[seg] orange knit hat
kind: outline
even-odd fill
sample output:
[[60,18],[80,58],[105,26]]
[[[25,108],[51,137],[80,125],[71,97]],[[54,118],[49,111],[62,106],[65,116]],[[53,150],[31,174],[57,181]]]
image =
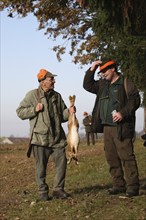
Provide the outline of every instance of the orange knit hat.
[[45,79],[47,78],[45,77],[54,77],[58,75],[55,75],[48,71],[44,69],[41,69],[37,75],[38,80],[39,82]]

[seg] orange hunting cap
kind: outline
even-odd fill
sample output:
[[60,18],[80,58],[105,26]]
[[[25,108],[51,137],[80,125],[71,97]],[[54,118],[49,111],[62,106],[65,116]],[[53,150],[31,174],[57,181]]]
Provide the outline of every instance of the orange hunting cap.
[[109,61],[108,61],[104,63],[103,62],[100,66],[100,71],[98,73],[102,72],[104,70],[109,69],[114,66],[116,65],[115,61],[111,60]]
[[38,81],[40,82],[46,79],[46,77],[54,77],[58,75],[53,74],[50,72],[44,69],[41,69],[37,75]]
[[86,112],[85,111],[83,115],[86,116],[89,114]]

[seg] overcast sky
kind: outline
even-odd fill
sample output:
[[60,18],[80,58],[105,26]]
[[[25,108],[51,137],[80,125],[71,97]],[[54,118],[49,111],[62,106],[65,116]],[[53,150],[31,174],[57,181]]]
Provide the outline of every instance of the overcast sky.
[[[62,62],[58,62],[55,53],[51,51],[52,45],[57,44],[45,36],[42,31],[37,31],[38,24],[34,17],[30,16],[22,19],[7,17],[6,13],[2,12],[1,15],[1,132],[0,136],[6,136],[8,137],[12,135],[17,137],[26,137],[29,133],[29,127],[28,120],[23,121],[16,116],[16,109],[20,102],[28,91],[38,87],[37,77],[36,76],[40,69],[44,68],[58,75],[56,78],[55,90],[61,94],[67,106],[69,106],[68,95],[76,95],[76,101],[75,103],[77,111],[77,117],[79,121],[81,131],[83,128],[82,120],[84,111],[91,113],[92,111],[95,99],[95,95],[89,93],[83,89],[82,85],[85,72],[90,66],[86,65],[82,69],[78,66],[72,63],[71,58],[68,54],[64,55]],[[144,124],[144,115],[143,110],[141,107],[137,112],[136,130],[139,131],[143,130]],[[67,123],[63,126],[67,132]]]

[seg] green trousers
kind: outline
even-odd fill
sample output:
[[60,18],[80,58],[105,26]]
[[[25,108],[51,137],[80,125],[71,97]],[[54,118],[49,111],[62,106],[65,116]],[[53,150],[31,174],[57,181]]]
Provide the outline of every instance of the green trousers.
[[113,182],[113,186],[116,187],[127,187],[127,190],[138,190],[139,188],[139,178],[137,164],[135,157],[133,148],[134,148],[132,140],[128,138],[122,141],[118,140],[117,137],[117,129],[116,127],[108,126],[104,126],[104,142],[105,154],[109,167],[109,171],[111,175]]
[[65,150],[65,148],[53,148],[38,146],[33,146],[33,151],[36,164],[36,181],[38,186],[39,192],[40,193],[44,193],[44,192],[48,193],[49,192],[49,188],[47,183],[46,182],[46,177],[47,169],[49,170],[49,166],[47,167],[48,161],[50,156],[52,157],[53,161],[55,164],[56,175],[55,175],[53,188],[54,192],[55,190],[64,189],[65,183],[66,168],[67,164],[67,160]]

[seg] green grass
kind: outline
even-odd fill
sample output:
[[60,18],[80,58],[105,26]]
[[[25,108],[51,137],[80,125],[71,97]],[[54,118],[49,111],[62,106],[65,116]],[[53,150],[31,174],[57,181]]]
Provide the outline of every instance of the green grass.
[[[25,150],[15,152],[9,160],[10,167],[6,167],[2,163],[2,175],[4,175],[4,169],[6,169],[7,179],[6,184],[8,184],[7,190],[5,190],[4,201],[1,206],[3,215],[0,219],[25,220],[87,220],[85,219],[94,220],[146,220],[146,197],[144,194],[133,198],[120,198],[119,195],[113,196],[107,195],[107,189],[112,186],[111,178],[108,171],[108,166],[105,159],[102,140],[98,140],[95,146],[87,147],[85,143],[81,142],[79,150],[79,160],[80,162],[78,166],[73,162],[67,167],[66,182],[65,190],[71,194],[72,198],[65,200],[57,200],[53,199],[52,201],[44,202],[38,201],[37,189],[34,178],[34,165],[33,158],[27,160]],[[146,183],[146,150],[141,139],[135,141],[135,154],[137,159],[141,184]],[[47,181],[50,187],[50,195],[52,192],[53,180],[55,172],[51,159],[50,161],[48,167]],[[15,157],[22,159],[18,163]],[[6,187],[2,181],[2,187]],[[13,174],[13,169],[16,169]],[[6,155],[9,157],[10,153]],[[4,153],[2,155],[4,158]]]

